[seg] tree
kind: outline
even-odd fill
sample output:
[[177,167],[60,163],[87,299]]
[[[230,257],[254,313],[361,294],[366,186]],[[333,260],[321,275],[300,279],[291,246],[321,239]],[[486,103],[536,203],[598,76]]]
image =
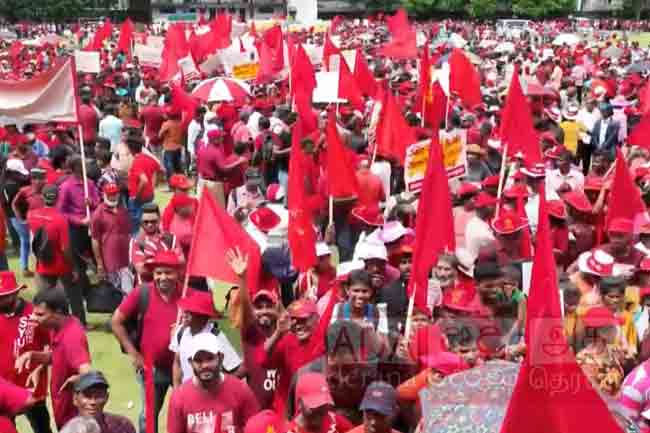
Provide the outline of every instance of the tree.
[[493,17],[497,13],[499,6],[498,0],[469,0],[469,3],[466,7],[467,11],[472,17],[477,18],[482,18]]
[[87,5],[85,0],[32,0],[28,1],[20,0],[0,0],[0,16],[4,16],[8,20],[12,22],[23,20],[39,20],[59,22],[75,19],[76,17],[80,16]]
[[574,0],[513,0],[512,5],[513,14],[537,18],[549,16],[560,15],[571,11],[575,8],[575,4]]
[[464,12],[466,0],[403,0],[403,3],[409,12],[416,15],[430,15],[435,13],[450,14],[455,14]]

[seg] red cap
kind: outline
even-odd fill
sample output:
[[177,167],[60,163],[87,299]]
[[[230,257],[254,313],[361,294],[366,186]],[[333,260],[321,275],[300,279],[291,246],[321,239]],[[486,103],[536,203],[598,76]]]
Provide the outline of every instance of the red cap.
[[285,189],[280,184],[274,183],[269,185],[267,189],[266,196],[267,200],[272,201],[276,201],[284,198],[286,194],[285,193]]
[[650,271],[650,257],[646,257],[642,259],[639,265],[639,270],[647,272]]
[[351,212],[352,216],[364,223],[368,225],[375,226],[379,226],[383,225],[384,221],[383,215],[381,213],[378,206],[358,206],[353,208]]
[[317,307],[316,303],[312,300],[302,298],[304,299],[299,299],[290,304],[287,310],[290,317],[301,318],[307,318],[315,314],[318,314]]
[[494,176],[489,176],[484,179],[481,184],[483,188],[494,187],[498,187],[500,177],[497,175],[492,175]]
[[586,327],[597,328],[612,326],[616,326],[620,324],[620,322],[608,308],[600,306],[595,307],[591,307],[583,317],[583,321]]
[[632,220],[625,218],[614,218],[609,224],[608,228],[608,232],[628,234],[632,234],[634,230],[633,228],[633,224]]
[[522,183],[518,183],[513,185],[504,192],[505,197],[510,199],[523,198],[527,198],[529,195],[528,186]]
[[119,188],[117,184],[113,183],[107,183],[103,188],[103,193],[106,195],[111,195],[119,193]]
[[183,266],[183,263],[179,257],[174,251],[170,250],[162,250],[157,252],[153,257],[145,262],[145,265],[150,269],[158,266],[161,267],[166,267],[179,268]]
[[497,198],[487,193],[482,191],[474,197],[474,208],[482,208],[486,207],[495,206],[497,202]]
[[169,178],[169,183],[170,187],[184,190],[188,190],[192,188],[193,182],[184,175],[182,174],[174,174]]
[[26,287],[24,285],[17,285],[16,278],[14,272],[10,271],[0,271],[0,296],[4,296],[15,293]]
[[496,233],[501,234],[511,234],[516,232],[522,229],[528,225],[527,220],[523,219],[515,212],[506,210],[502,210],[498,216],[492,221],[492,227]]
[[211,292],[207,292],[198,290],[192,290],[188,296],[179,300],[178,305],[182,310],[201,315],[211,317],[218,317],[219,313],[215,309]]
[[279,298],[277,293],[269,290],[261,289],[263,290],[259,290],[253,295],[252,300],[254,304],[258,299],[265,298],[269,299],[273,304],[277,304],[279,302]]
[[248,419],[244,428],[243,433],[283,433],[287,430],[285,419],[272,411],[267,409],[260,412]]
[[547,202],[548,206],[548,211],[549,215],[559,219],[567,219],[567,214],[566,209],[563,200],[551,200]]
[[333,405],[334,403],[325,376],[321,373],[314,373],[311,372],[302,374],[298,378],[295,394],[296,405],[301,399],[304,406],[309,409],[315,409],[327,405]]
[[457,197],[462,197],[466,195],[469,195],[477,193],[481,190],[480,189],[479,187],[473,183],[469,182],[464,182],[466,183],[462,183],[456,192]]
[[591,213],[593,208],[591,203],[583,192],[578,190],[573,190],[562,195],[562,199],[570,206],[579,211],[585,213]]
[[281,218],[274,212],[268,207],[263,206],[258,208],[249,215],[251,222],[260,230],[265,233],[276,227],[281,222]]

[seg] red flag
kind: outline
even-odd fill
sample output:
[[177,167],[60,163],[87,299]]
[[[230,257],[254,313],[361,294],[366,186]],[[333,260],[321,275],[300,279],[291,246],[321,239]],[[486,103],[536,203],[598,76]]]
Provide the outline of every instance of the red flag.
[[200,101],[186,92],[182,85],[174,84],[171,85],[171,105],[182,112],[182,120],[181,125],[184,131],[186,130],[194,115],[196,108],[200,105]]
[[468,108],[472,108],[482,103],[482,97],[480,88],[481,82],[480,76],[474,66],[460,49],[454,47],[448,61],[450,66],[450,91],[457,93],[462,101]]
[[433,133],[429,150],[429,156],[416,217],[416,234],[413,255],[412,272],[409,282],[409,296],[414,296],[414,304],[422,308],[427,308],[427,298],[428,276],[433,266],[437,263],[438,255],[446,250],[455,251],[454,221],[452,213],[451,198],[446,171],[443,162],[442,151],[437,134]]
[[289,58],[289,63],[290,67],[292,67],[295,60],[297,46],[301,43],[296,39],[292,33],[291,33],[287,35],[287,51]]
[[513,155],[520,150],[529,164],[533,164],[542,162],[542,157],[538,134],[533,126],[532,113],[528,101],[524,95],[518,77],[518,67],[516,66],[514,71],[503,111],[500,132],[501,139],[508,145],[508,155]]
[[190,54],[190,47],[185,35],[185,31],[183,26],[177,23],[172,25],[168,28],[164,43],[161,65],[159,71],[160,82],[170,81],[180,72],[179,61]]
[[390,33],[394,38],[403,36],[407,33],[411,31],[410,24],[409,26],[408,16],[404,8],[400,8],[394,15],[386,18],[386,24]]
[[646,114],[650,113],[650,81],[648,81],[639,93],[639,106],[641,113]]
[[86,51],[97,51],[101,50],[104,41],[109,38],[112,34],[112,25],[111,21],[107,18],[103,24],[99,27],[97,29],[92,40],[84,49]]
[[299,92],[303,92],[305,95],[309,95],[309,101],[317,84],[316,81],[314,68],[307,54],[301,44],[297,44],[294,57],[291,68],[291,88],[293,95]]
[[354,76],[359,87],[363,94],[370,97],[374,97],[376,94],[378,85],[373,73],[371,72],[367,63],[364,57],[363,51],[357,48],[355,55]]
[[[325,39],[324,43],[323,52],[322,64],[325,66],[325,70],[329,71],[329,60],[330,56],[335,55],[340,55],[338,56],[342,58],[340,49],[335,46],[331,41],[328,35],[325,35]],[[341,58],[340,61],[341,62],[345,61]]]
[[356,173],[354,157],[351,151],[344,146],[339,134],[334,110],[330,110],[328,117],[328,122],[326,131],[327,141],[327,150],[328,190],[329,194],[335,198],[344,198],[357,197],[359,188]]
[[13,42],[12,43],[9,49],[9,54],[13,61],[16,61],[17,58],[20,54],[24,47],[24,46],[21,41],[17,40]]
[[419,76],[419,83],[416,101],[415,112],[420,112],[423,116],[426,112],[426,104],[432,100],[431,70],[428,44],[426,44],[420,61]]
[[622,433],[602,399],[595,390],[576,361],[566,341],[560,307],[560,302],[546,202],[543,191],[540,196],[537,240],[531,280],[530,296],[528,300],[525,331],[527,351],[501,427],[500,433],[544,433],[548,432],[561,433]]
[[134,35],[135,27],[132,21],[128,17],[122,24],[120,28],[120,33],[117,48],[122,51],[130,58],[131,56],[131,51],[132,43]]
[[445,118],[447,113],[446,112],[448,102],[448,98],[438,80],[432,84],[432,88],[431,101],[426,101],[425,107],[424,118],[431,128],[435,130],[439,128],[440,124]]
[[232,19],[232,15],[225,13],[217,14],[217,15],[210,25],[213,38],[211,42],[212,44],[209,49],[209,54],[219,49],[224,49],[231,45]]
[[614,176],[608,206],[608,211],[606,221],[606,226],[608,226],[610,221],[616,218],[625,218],[634,221],[638,221],[639,216],[645,214],[646,209],[640,193],[639,189],[634,182],[626,163],[625,159],[618,149]]
[[284,67],[284,58],[283,37],[280,25],[276,25],[265,31],[262,38],[268,47],[271,55],[271,60],[273,68],[273,72],[280,72]]
[[343,19],[340,15],[336,15],[331,21],[329,32],[331,34],[335,34],[338,27],[343,20]]
[[650,112],[643,115],[639,123],[632,129],[627,138],[627,143],[630,147],[634,145],[650,150]]
[[271,81],[275,75],[273,55],[270,48],[263,39],[258,39],[255,44],[258,52],[259,64],[258,72],[257,73],[256,82],[263,83]]
[[238,247],[242,253],[248,255],[248,270],[246,275],[249,291],[253,294],[258,290],[261,267],[261,257],[259,247],[243,228],[216,202],[210,191],[204,190],[200,199],[194,226],[192,239],[187,266],[187,273],[191,275],[208,277],[234,284],[238,284],[238,279],[225,259],[226,251],[233,248]]
[[408,125],[401,112],[394,97],[390,91],[384,91],[384,96],[378,124],[376,130],[376,139],[377,153],[387,158],[397,161],[400,165],[404,164],[405,153],[408,146],[416,142],[416,136],[412,128]]
[[416,34],[415,30],[411,30],[398,37],[393,37],[390,42],[383,45],[380,49],[380,53],[382,56],[389,57],[396,59],[412,59],[417,57],[417,53]]
[[364,109],[364,102],[363,95],[354,77],[350,71],[344,58],[342,56],[339,67],[339,85],[338,94],[339,98],[346,99],[351,106],[361,111]]

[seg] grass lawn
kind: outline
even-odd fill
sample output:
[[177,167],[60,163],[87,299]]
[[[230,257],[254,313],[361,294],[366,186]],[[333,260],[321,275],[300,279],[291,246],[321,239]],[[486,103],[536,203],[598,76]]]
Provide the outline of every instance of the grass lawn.
[[643,33],[639,33],[631,35],[629,38],[632,41],[637,41],[641,47],[646,47],[650,46],[650,32],[647,32]]
[[[88,321],[89,325],[98,329],[87,332],[91,353],[93,367],[103,372],[110,384],[110,397],[105,411],[119,414],[130,418],[137,427],[137,421],[140,410],[140,389],[135,379],[135,375],[129,358],[122,353],[116,339],[111,333],[100,329],[111,317],[107,314],[88,314]],[[241,349],[238,329],[232,329],[227,318],[220,321],[220,326],[237,350]],[[217,308],[221,308],[224,304],[224,298],[226,286],[217,284],[213,291]],[[16,277],[29,287],[22,293],[26,298],[31,299],[35,292],[32,279],[24,279],[18,272]],[[16,421],[19,433],[28,433],[32,431],[25,417],[20,416]],[[159,189],[156,195],[158,204],[164,209],[164,205],[168,202],[171,194]],[[159,433],[166,433],[166,404],[160,414]],[[9,257],[10,270],[19,270],[18,257]]]

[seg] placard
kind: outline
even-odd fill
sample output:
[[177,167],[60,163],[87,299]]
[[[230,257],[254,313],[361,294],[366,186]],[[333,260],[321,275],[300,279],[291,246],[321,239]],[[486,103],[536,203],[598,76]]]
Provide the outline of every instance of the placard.
[[100,72],[100,53],[97,51],[85,51],[75,50],[74,54],[75,58],[75,67],[78,72],[89,73],[94,73],[96,74]]
[[260,66],[258,62],[252,63],[245,63],[233,66],[232,73],[232,77],[243,80],[247,80],[256,79],[258,72]]
[[160,67],[162,60],[162,48],[145,45],[136,43],[134,46],[134,56],[137,56],[141,65],[151,67]]

